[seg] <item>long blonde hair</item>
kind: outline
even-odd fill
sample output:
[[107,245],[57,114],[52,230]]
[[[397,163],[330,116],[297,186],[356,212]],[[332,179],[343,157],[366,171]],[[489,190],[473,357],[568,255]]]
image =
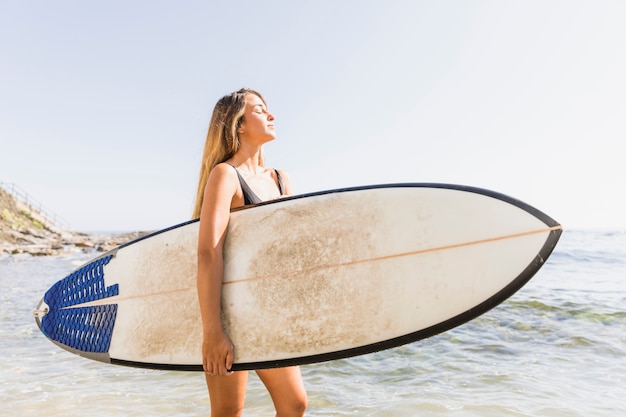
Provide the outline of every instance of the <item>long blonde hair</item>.
[[[253,90],[243,88],[221,98],[215,106],[209,126],[204,148],[197,191],[192,218],[199,218],[204,198],[204,193],[210,172],[217,165],[229,159],[239,150],[240,144],[237,131],[245,113],[245,97],[249,94],[257,95],[265,105],[265,101],[261,94]],[[263,156],[262,151],[259,155],[259,165],[263,166]]]

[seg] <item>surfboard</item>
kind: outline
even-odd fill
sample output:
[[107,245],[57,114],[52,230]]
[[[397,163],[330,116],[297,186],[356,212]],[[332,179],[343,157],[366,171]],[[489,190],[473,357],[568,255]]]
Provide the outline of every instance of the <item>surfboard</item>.
[[[545,263],[561,235],[562,227],[546,214],[516,199],[487,189],[447,184],[406,183],[354,187],[293,196],[233,210],[224,247],[223,324],[235,347],[235,370],[249,370],[315,363],[375,352],[424,339],[463,324],[497,306],[525,285]],[[155,369],[201,371],[202,330],[196,283],[198,220],[192,220],[131,241],[97,257],[51,286],[35,310],[36,321],[43,334],[59,346],[78,355],[107,363]]]

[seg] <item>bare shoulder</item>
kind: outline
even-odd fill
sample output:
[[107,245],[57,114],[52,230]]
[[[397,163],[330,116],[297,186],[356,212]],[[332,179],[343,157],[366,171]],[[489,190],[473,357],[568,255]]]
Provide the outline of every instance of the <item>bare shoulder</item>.
[[227,182],[225,183],[234,182],[238,179],[235,171],[232,166],[226,163],[220,163],[213,168],[210,173],[208,183],[214,182],[214,183],[220,183]]
[[221,163],[214,167],[211,171],[206,185],[205,194],[216,197],[227,197],[231,199],[236,194],[238,187],[238,180],[236,172],[229,164]]

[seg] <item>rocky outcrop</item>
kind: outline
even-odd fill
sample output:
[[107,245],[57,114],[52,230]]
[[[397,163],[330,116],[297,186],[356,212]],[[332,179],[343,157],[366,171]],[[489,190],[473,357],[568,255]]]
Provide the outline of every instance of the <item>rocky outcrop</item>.
[[96,251],[105,252],[121,244],[142,236],[148,232],[136,232],[120,234],[93,234],[63,230],[54,225],[32,208],[1,188],[0,189],[0,254],[8,254],[12,255],[24,253],[36,256],[55,255],[76,251]]

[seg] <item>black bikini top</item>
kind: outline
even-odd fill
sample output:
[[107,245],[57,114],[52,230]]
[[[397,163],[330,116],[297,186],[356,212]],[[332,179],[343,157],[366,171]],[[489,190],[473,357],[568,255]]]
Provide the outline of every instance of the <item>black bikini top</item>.
[[[241,186],[244,198],[244,205],[249,205],[256,204],[262,202],[262,201],[253,191],[243,178],[237,169],[232,165],[231,165],[235,170],[238,176],[239,181]],[[282,197],[285,193],[284,188],[279,172],[275,169],[274,171],[277,177],[278,187]]]

